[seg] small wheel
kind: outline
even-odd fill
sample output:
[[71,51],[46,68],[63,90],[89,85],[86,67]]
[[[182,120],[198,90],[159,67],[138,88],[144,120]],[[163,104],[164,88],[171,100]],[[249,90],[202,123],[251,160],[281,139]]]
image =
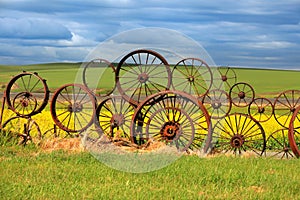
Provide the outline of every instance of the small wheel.
[[[300,90],[288,90],[279,94],[274,103],[274,115],[275,119],[281,126],[285,128],[289,128],[289,123],[293,114],[298,106],[300,106]],[[300,123],[298,126],[294,126],[296,129],[300,127]]]
[[57,89],[52,98],[50,109],[52,117],[56,125],[67,132],[73,133],[77,132],[81,132],[85,130],[93,123],[95,114],[95,98],[85,86],[78,84],[67,84]]
[[220,119],[228,115],[231,109],[231,100],[229,96],[224,90],[214,89],[215,90],[210,90],[208,94],[204,97],[203,102],[203,104],[207,110],[212,119]]
[[104,59],[94,59],[86,64],[83,70],[83,82],[86,87],[94,94],[101,97],[104,97],[109,95],[114,91],[115,87],[115,67],[108,61]]
[[174,90],[181,91],[185,92],[192,95],[200,96],[204,96],[208,91],[211,88],[213,80],[212,79],[212,73],[207,63],[200,59],[196,58],[187,58],[178,62],[174,67],[172,71],[172,87]]
[[255,97],[255,93],[254,90],[251,85],[241,82],[235,84],[230,88],[229,95],[233,104],[238,107],[246,107],[253,101]]
[[271,101],[265,98],[257,98],[253,100],[248,107],[248,113],[252,119],[257,121],[260,122],[265,122],[269,120],[272,117],[274,109],[273,105]]
[[300,106],[298,106],[295,111],[294,111],[290,121],[289,126],[288,137],[290,146],[293,152],[298,159],[300,156],[300,135],[296,127],[300,127]]
[[218,67],[218,70],[219,74],[214,74],[214,80],[217,80],[215,81],[214,82],[219,85],[215,85],[215,87],[221,89],[223,86],[224,88],[224,90],[227,91],[237,82],[237,77],[235,72],[233,68],[227,67]]
[[[277,130],[270,135],[266,140],[267,148],[266,148],[268,152],[266,155],[269,156],[281,158],[281,159],[286,158],[290,158],[294,157],[294,155],[290,147],[289,141],[288,138],[288,129],[284,128],[282,129]],[[299,133],[297,131],[296,133],[299,137]]]
[[116,85],[120,93],[124,99],[128,101],[132,104],[136,106],[149,95],[157,93],[161,91],[168,90],[171,84],[171,73],[170,68],[166,60],[158,53],[154,51],[141,49],[142,50],[136,50],[128,54],[120,61],[116,70]]
[[7,142],[14,141],[16,145],[17,144],[23,145],[25,146],[28,142],[32,142],[34,143],[42,139],[40,129],[38,125],[34,120],[30,118],[26,118],[18,116],[16,116],[11,118],[4,122],[1,128],[1,131],[4,135]]
[[32,116],[40,112],[44,109],[48,102],[49,98],[49,92],[48,87],[45,80],[40,77],[37,73],[24,72],[19,74],[11,79],[7,86],[5,93],[8,107],[19,116]]
[[210,132],[207,142],[207,151],[225,153],[229,152],[235,155],[241,155],[248,152],[261,156],[265,150],[266,146],[266,141],[265,134],[264,130],[260,124],[252,119],[247,115],[239,113],[235,113],[227,116],[221,119],[215,124],[213,128]]
[[130,129],[131,133],[131,138],[133,142],[139,145],[143,145],[149,140],[157,141],[176,146],[179,151],[185,151],[189,149],[197,149],[202,147],[202,143],[206,138],[209,125],[209,117],[207,112],[203,105],[195,98],[183,92],[175,91],[164,91],[147,97],[137,108],[134,112]]
[[130,139],[130,125],[133,113],[134,113],[134,107],[128,102],[121,97],[117,97],[113,96],[108,98],[101,102],[97,108],[96,117],[97,115],[97,125],[101,127],[102,133],[103,133],[113,138],[114,137],[118,137]]

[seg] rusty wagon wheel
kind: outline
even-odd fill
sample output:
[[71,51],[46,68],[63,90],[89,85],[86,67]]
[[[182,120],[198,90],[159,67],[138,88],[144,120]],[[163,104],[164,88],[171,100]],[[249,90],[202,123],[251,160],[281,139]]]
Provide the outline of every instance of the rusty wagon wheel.
[[300,135],[297,129],[300,127],[300,106],[298,106],[293,113],[293,114],[290,121],[289,126],[288,137],[290,146],[293,152],[298,159],[300,156]]
[[119,96],[112,96],[104,100],[98,105],[96,113],[97,119],[96,124],[97,122],[97,126],[99,126],[103,133],[107,135],[112,138],[125,138],[130,139],[130,125],[133,113],[134,113],[134,107],[128,102],[121,97]]
[[241,82],[234,84],[230,89],[229,94],[232,102],[235,106],[240,107],[246,107],[253,101],[255,97],[255,93],[253,88],[252,87],[252,86],[247,83]]
[[17,75],[11,79],[6,88],[5,93],[6,98],[8,107],[14,112],[18,115],[24,117],[28,116],[32,116],[40,112],[44,109],[48,102],[49,98],[49,92],[48,87],[45,80],[40,77],[37,73],[24,72]]
[[94,94],[100,97],[104,97],[109,95],[114,91],[115,87],[115,68],[113,64],[108,61],[104,59],[94,59],[86,64],[83,70],[83,84]]
[[145,144],[149,141],[155,141],[162,142],[168,145],[173,145],[180,151],[185,151],[189,149],[198,149],[202,147],[203,142],[206,138],[209,125],[209,116],[203,105],[192,96],[180,91],[163,91],[148,97],[138,106],[133,115],[132,122],[130,127],[131,139],[136,144],[141,145]]
[[30,118],[28,118],[17,116],[15,116],[11,118],[4,122],[1,128],[1,133],[6,137],[4,137],[7,141],[8,142],[14,141],[15,143],[20,145],[24,145],[24,146],[30,142],[36,143],[42,139],[41,131],[40,130],[39,126],[36,122],[36,121]]
[[[267,139],[266,142],[267,146],[266,151],[267,149],[266,155],[268,156],[275,157],[283,159],[284,158],[290,158],[294,157],[294,155],[290,147],[288,136],[288,129],[285,128],[274,131]],[[298,132],[296,130],[296,137],[299,139],[300,136]]]
[[171,84],[171,71],[168,63],[163,56],[156,52],[151,50],[142,49],[133,51],[122,58],[117,67],[116,72],[116,85],[122,97],[131,103],[136,106],[149,95],[154,94],[161,91],[169,89]]
[[[289,128],[289,124],[293,114],[298,106],[300,106],[300,90],[288,90],[279,94],[275,100],[274,105],[274,115],[275,119],[278,123],[280,125],[285,128]],[[296,125],[295,123],[294,129],[295,127],[296,129],[300,127],[300,124]]]
[[237,76],[233,68],[227,67],[218,67],[218,70],[215,72],[219,72],[218,74],[214,74],[214,80],[217,80],[213,82],[216,83],[215,87],[221,89],[223,86],[225,91],[229,90],[235,83],[236,85],[237,80]]
[[94,96],[90,92],[84,85],[78,84],[66,84],[57,89],[53,95],[52,100],[50,105],[50,109],[53,120],[58,127],[70,133],[81,132],[85,130],[94,122],[95,110],[95,104],[96,104]]
[[223,90],[217,89],[212,89],[214,90],[210,90],[208,94],[204,97],[202,101],[204,105],[212,119],[220,119],[228,115],[230,111],[232,106],[230,97],[229,97],[228,93]]
[[211,88],[213,80],[212,75],[210,68],[206,62],[198,58],[185,58],[177,63],[172,70],[172,88],[175,90],[182,91],[192,95],[200,96],[204,96],[208,91]]
[[253,119],[259,122],[265,122],[269,120],[272,117],[274,109],[272,102],[268,99],[264,98],[256,98],[249,104],[248,109],[248,113],[252,119]]
[[259,122],[253,120],[247,115],[240,113],[235,113],[227,116],[221,119],[214,125],[209,134],[205,150],[208,152],[232,153],[235,155],[241,155],[247,152],[256,155],[261,156],[265,150],[266,146],[266,141],[264,129],[262,127]]

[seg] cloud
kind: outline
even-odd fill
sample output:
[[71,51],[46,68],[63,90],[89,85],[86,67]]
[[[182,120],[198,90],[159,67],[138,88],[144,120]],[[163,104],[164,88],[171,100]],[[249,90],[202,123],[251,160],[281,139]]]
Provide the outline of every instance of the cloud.
[[40,19],[35,19],[27,18],[23,19],[5,18],[0,18],[0,27],[1,25],[0,34],[0,38],[9,38],[32,39],[48,39],[52,40],[57,39],[71,39],[72,35],[70,31],[64,26],[60,24],[50,20]]

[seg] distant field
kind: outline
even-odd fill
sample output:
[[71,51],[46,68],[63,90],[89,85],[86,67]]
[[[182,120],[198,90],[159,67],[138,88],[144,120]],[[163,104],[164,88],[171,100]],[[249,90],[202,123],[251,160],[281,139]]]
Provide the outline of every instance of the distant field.
[[[233,68],[236,73],[238,82],[245,82],[250,84],[254,89],[257,95],[258,96],[262,96],[275,97],[279,92],[290,89],[300,89],[300,71],[280,70],[252,69]],[[36,72],[45,79],[47,80],[47,83],[51,91],[53,91],[57,88],[64,84],[69,83],[73,83],[77,80],[77,82],[81,82],[82,68],[80,69],[81,63],[50,63],[48,64],[41,64],[21,66],[14,66],[0,65],[0,88],[4,88],[5,84],[10,80],[12,76],[16,75],[24,70],[25,71]],[[101,84],[108,88],[107,83],[111,83],[111,76],[104,76]],[[77,75],[80,79],[76,79]]]

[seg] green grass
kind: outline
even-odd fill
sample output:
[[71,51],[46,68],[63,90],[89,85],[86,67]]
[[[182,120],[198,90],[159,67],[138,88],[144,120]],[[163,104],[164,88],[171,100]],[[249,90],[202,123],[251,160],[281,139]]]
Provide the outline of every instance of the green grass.
[[73,154],[61,151],[57,151],[50,153],[43,153],[32,147],[25,148],[17,147],[5,148],[1,147],[0,160],[0,196],[4,199],[238,199],[299,199],[300,173],[299,160],[282,160],[262,158],[219,157],[209,158],[199,158],[195,156],[184,156],[167,167],[160,170],[141,174],[134,174],[114,170],[97,161],[96,159],[86,152]]

